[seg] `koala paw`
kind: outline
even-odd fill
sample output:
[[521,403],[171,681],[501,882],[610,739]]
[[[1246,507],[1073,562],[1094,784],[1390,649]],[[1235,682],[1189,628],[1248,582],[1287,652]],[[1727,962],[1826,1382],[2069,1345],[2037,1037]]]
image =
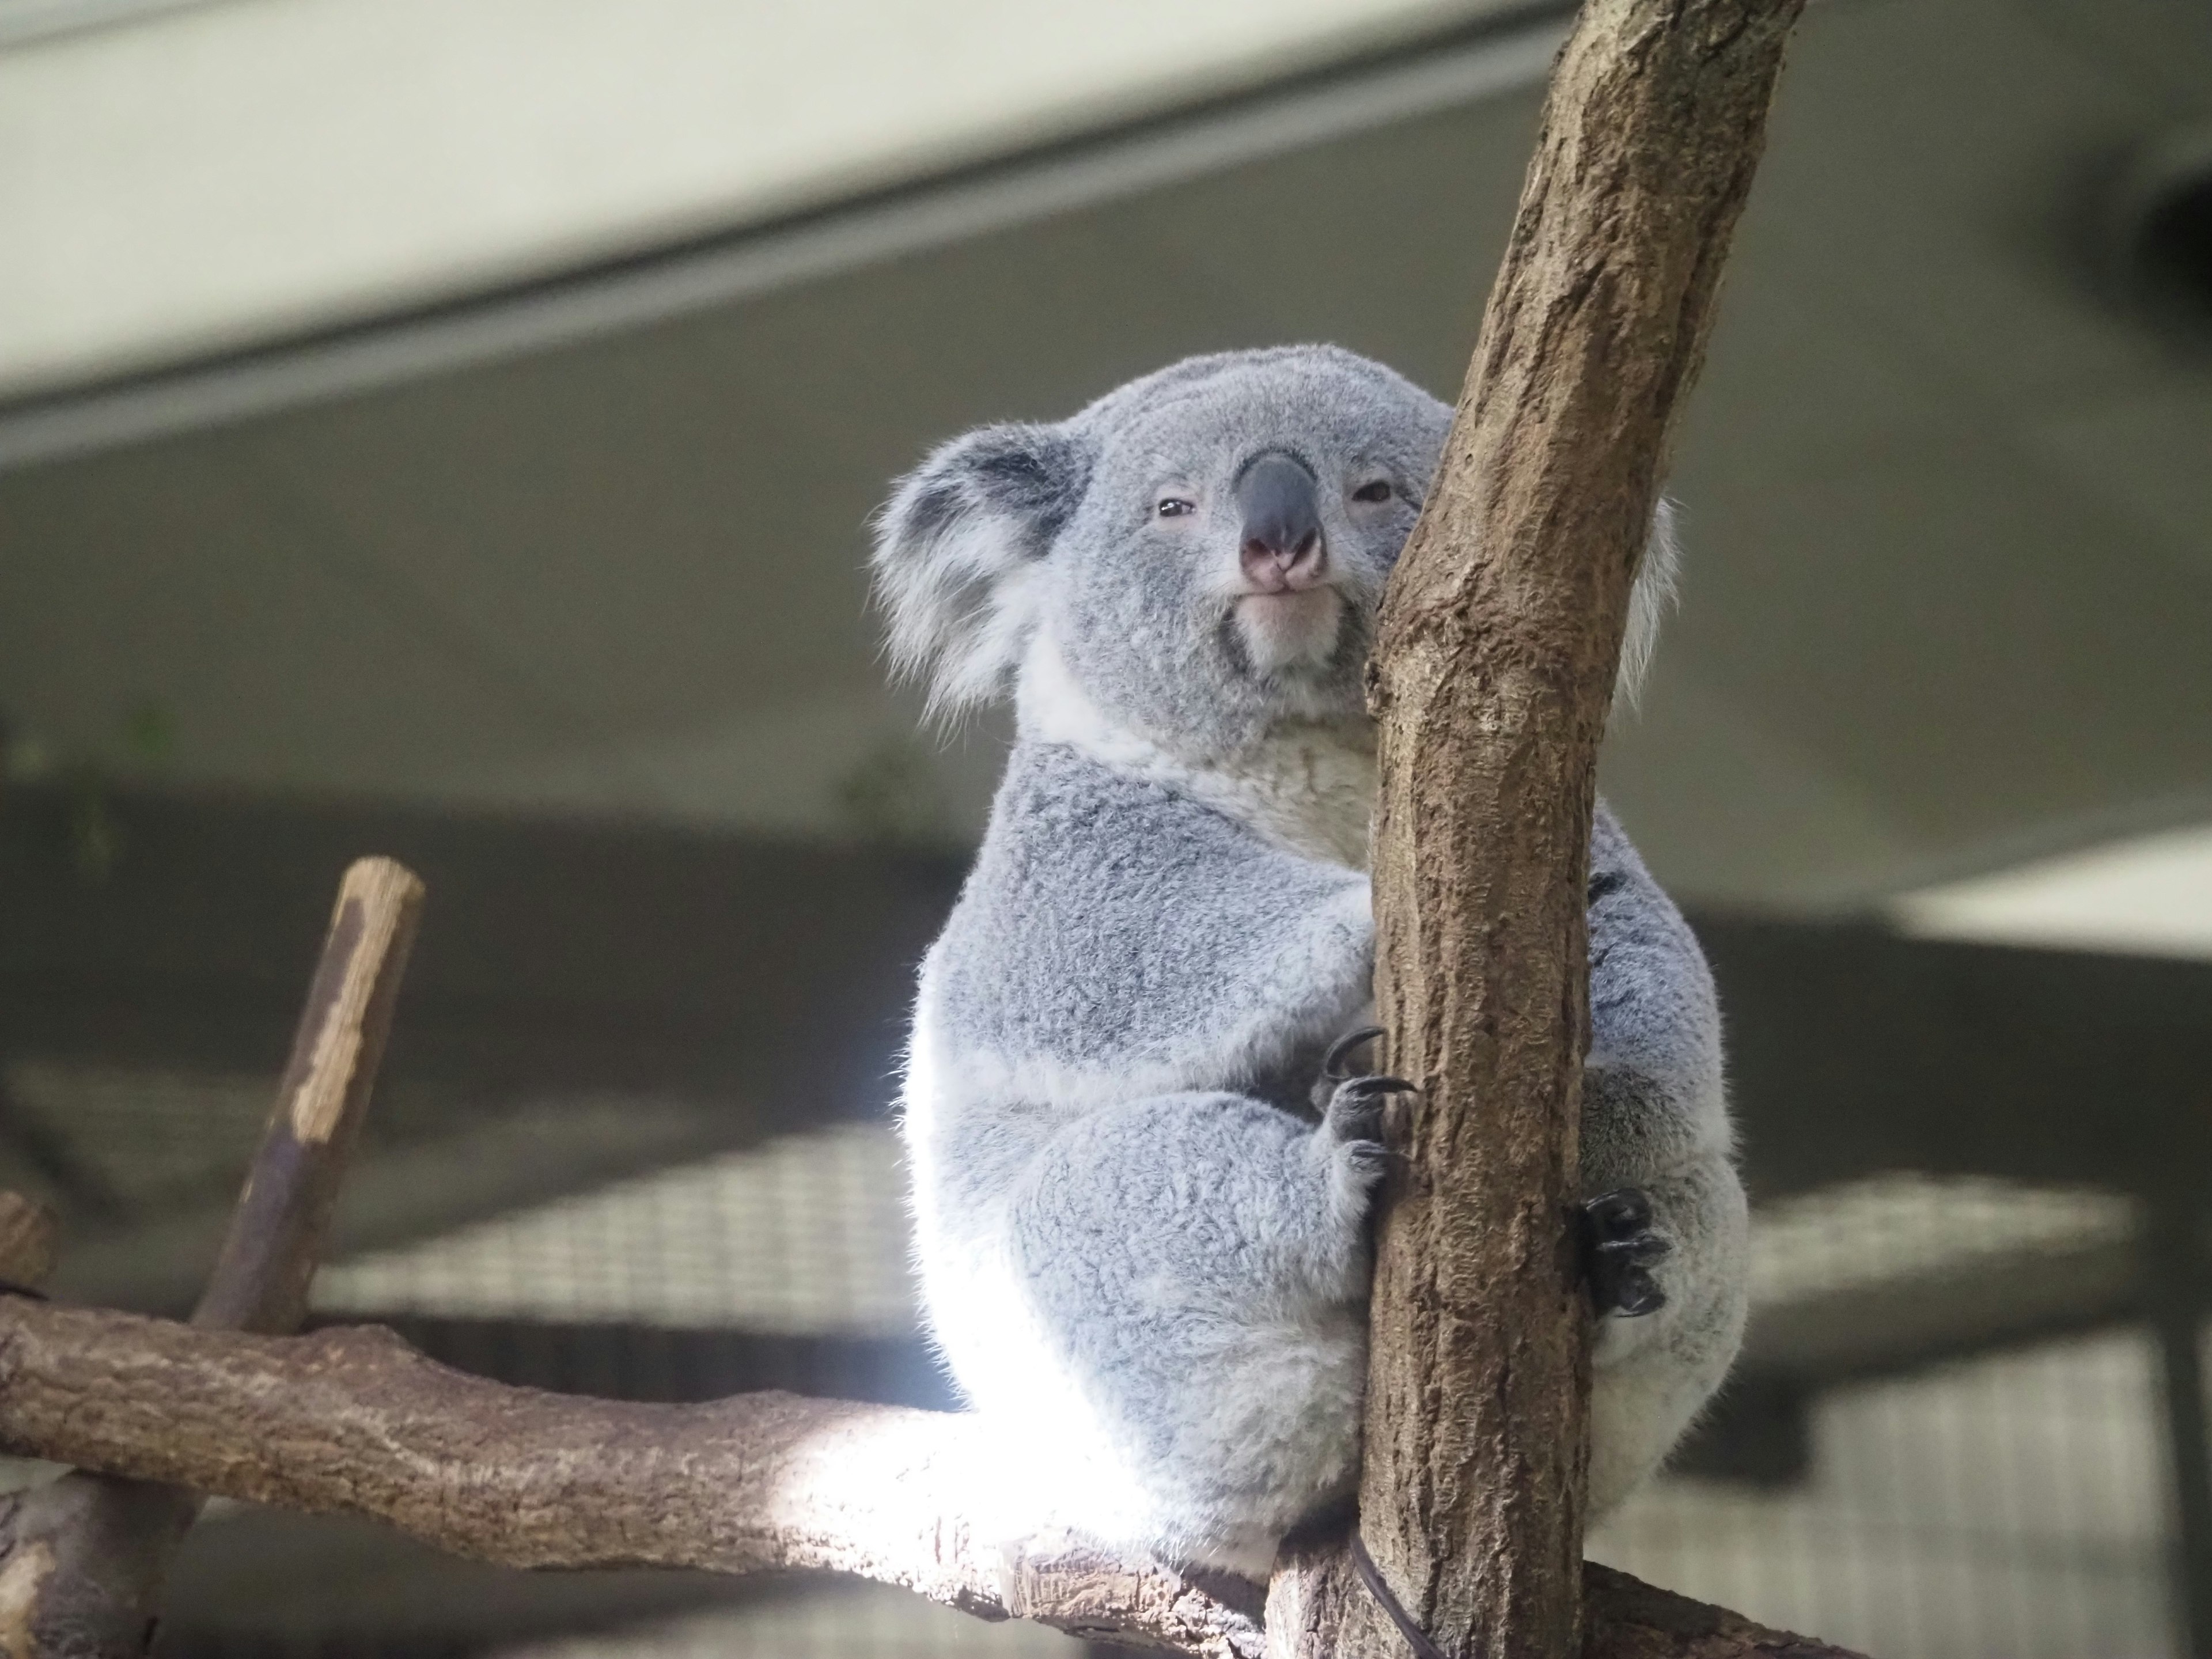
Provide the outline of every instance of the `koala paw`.
[[1647,1194],[1636,1188],[1621,1188],[1585,1200],[1577,1210],[1577,1240],[1584,1273],[1597,1313],[1633,1317],[1657,1311],[1667,1301],[1649,1268],[1672,1252],[1672,1243],[1652,1229],[1652,1205]]
[[1385,1103],[1391,1095],[1414,1092],[1414,1085],[1403,1079],[1386,1075],[1358,1075],[1337,1081],[1323,1115],[1322,1133],[1345,1151],[1352,1164],[1371,1176],[1380,1173],[1389,1157],[1383,1130],[1382,1115]]

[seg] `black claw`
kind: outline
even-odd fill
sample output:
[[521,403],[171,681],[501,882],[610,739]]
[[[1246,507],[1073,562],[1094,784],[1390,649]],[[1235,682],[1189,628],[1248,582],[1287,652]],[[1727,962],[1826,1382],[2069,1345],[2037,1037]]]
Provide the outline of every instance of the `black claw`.
[[1340,1139],[1381,1142],[1383,1138],[1382,1129],[1382,1102],[1390,1095],[1415,1092],[1413,1085],[1403,1079],[1386,1075],[1350,1077],[1336,1085],[1325,1115],[1328,1123]]
[[1649,1196],[1639,1189],[1625,1187],[1586,1200],[1578,1209],[1578,1243],[1584,1273],[1597,1312],[1633,1317],[1652,1313],[1664,1305],[1666,1298],[1647,1267],[1672,1253],[1672,1243],[1650,1229],[1652,1208]]
[[1625,1271],[1614,1283],[1612,1311],[1623,1317],[1638,1317],[1656,1311],[1665,1304],[1666,1297],[1649,1274],[1640,1268],[1632,1267]]
[[1670,1241],[1653,1232],[1645,1231],[1616,1238],[1603,1238],[1588,1247],[1597,1255],[1608,1261],[1626,1265],[1644,1265],[1662,1260],[1672,1252],[1673,1246]]
[[1346,1069],[1346,1062],[1353,1052],[1386,1034],[1383,1027],[1370,1026],[1358,1029],[1337,1039],[1328,1050],[1322,1063],[1323,1076],[1331,1082],[1343,1083],[1354,1075]]
[[1338,1092],[1362,1101],[1378,1098],[1395,1094],[1418,1093],[1417,1086],[1406,1079],[1387,1075],[1370,1075],[1346,1079],[1340,1083]]
[[1648,1194],[1636,1188],[1620,1188],[1586,1200],[1583,1208],[1592,1224],[1602,1236],[1615,1237],[1647,1227],[1653,1213]]

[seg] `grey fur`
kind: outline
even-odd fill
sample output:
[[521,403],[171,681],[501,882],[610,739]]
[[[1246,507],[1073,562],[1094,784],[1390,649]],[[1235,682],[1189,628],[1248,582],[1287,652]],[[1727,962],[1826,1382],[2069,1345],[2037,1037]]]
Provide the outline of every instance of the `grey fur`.
[[[1436,465],[1450,410],[1382,366],[1326,347],[1194,358],[1121,388],[1058,426],[990,428],[940,449],[900,486],[879,521],[876,567],[897,659],[932,675],[939,703],[957,708],[1014,685],[1019,734],[975,871],[921,973],[904,1100],[921,1277],[933,1334],[963,1390],[997,1425],[1011,1528],[1055,1520],[1121,1545],[1261,1573],[1283,1531],[1354,1479],[1364,1370],[1366,1208],[1380,1154],[1349,1103],[1310,1110],[1319,1054],[1368,1007],[1373,946],[1364,848],[1373,763],[1360,686],[1375,607]],[[1745,1222],[1723,1094],[1719,1027],[1710,978],[1692,934],[1602,808],[1593,843],[1590,923],[1594,1046],[1585,1080],[1584,1176],[1589,1190],[1641,1186],[1673,1250],[1654,1270],[1668,1304],[1653,1316],[1601,1321],[1594,1418],[1593,1503],[1605,1509],[1655,1467],[1719,1382],[1741,1334]],[[1312,472],[1328,569],[1325,591],[1258,595],[1240,577],[1237,477],[1272,451]],[[1642,659],[1673,569],[1663,520],[1635,607]]]

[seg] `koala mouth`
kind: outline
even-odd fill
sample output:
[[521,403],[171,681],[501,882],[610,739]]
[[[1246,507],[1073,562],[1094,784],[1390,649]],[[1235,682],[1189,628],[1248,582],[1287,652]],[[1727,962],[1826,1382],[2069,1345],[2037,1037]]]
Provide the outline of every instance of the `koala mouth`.
[[1243,654],[1255,672],[1262,676],[1327,666],[1334,659],[1342,629],[1345,605],[1341,594],[1332,586],[1318,586],[1274,592],[1247,592],[1237,597],[1232,605],[1233,627]]

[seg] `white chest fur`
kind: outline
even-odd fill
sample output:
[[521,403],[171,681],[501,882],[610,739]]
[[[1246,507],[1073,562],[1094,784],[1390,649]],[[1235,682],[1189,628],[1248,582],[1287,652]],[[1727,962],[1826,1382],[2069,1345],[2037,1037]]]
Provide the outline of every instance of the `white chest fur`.
[[1171,787],[1245,824],[1275,846],[1307,857],[1364,870],[1367,864],[1376,779],[1371,730],[1290,723],[1235,756],[1195,759],[1176,753],[1109,720],[1074,682],[1050,641],[1040,634],[1025,658],[1017,702],[1023,733],[1041,741],[1067,743],[1118,771]]
[[1375,790],[1375,761],[1372,749],[1358,746],[1343,733],[1316,726],[1281,730],[1226,763],[1175,768],[1174,781],[1198,799],[1247,824],[1267,841],[1305,856],[1362,869],[1367,866]]

